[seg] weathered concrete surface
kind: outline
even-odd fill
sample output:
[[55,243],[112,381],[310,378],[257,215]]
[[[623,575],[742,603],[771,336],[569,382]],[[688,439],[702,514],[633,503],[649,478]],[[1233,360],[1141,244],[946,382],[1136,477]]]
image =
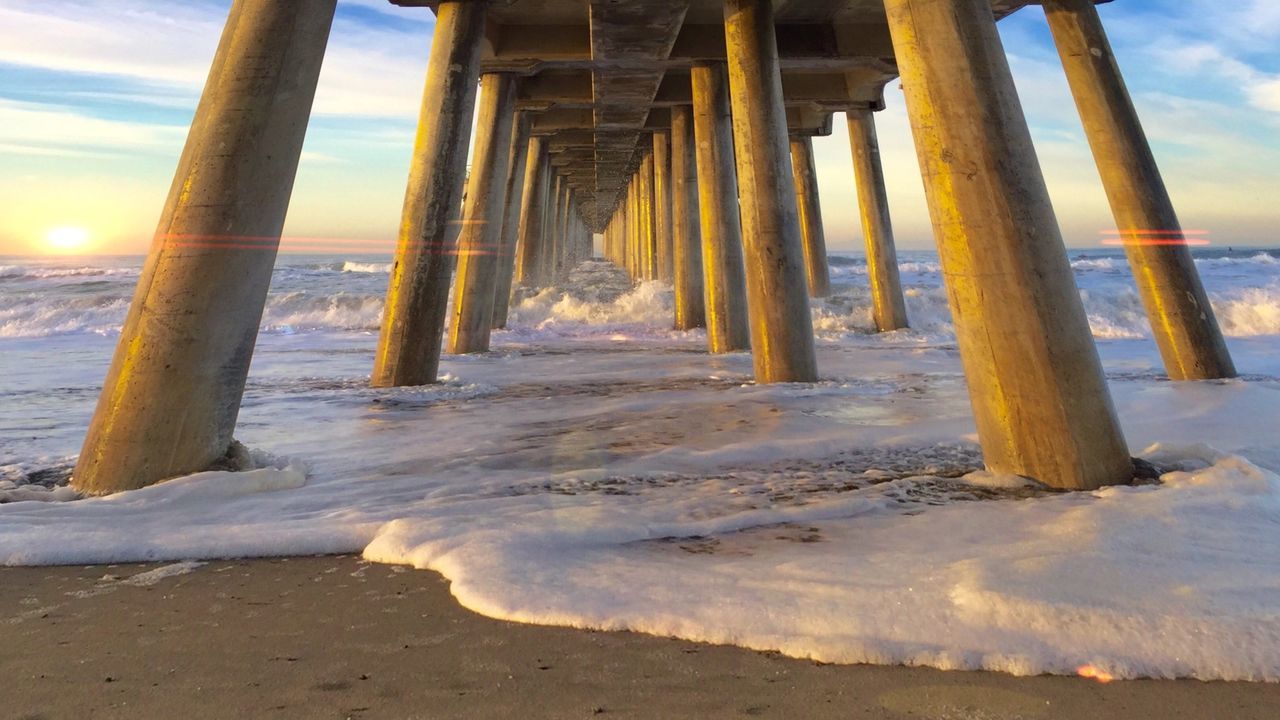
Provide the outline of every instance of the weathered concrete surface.
[[777,53],[772,0],[725,0],[724,12],[732,117],[741,201],[741,218],[755,380],[760,383],[817,381],[817,369],[798,212],[789,154],[786,118]]
[[568,230],[570,223],[570,211],[573,191],[569,184],[567,179],[561,176],[561,186],[558,198],[554,241],[550,272],[552,283],[562,280],[566,272],[566,264],[568,239]]
[[638,179],[634,174],[632,180],[627,184],[624,194],[624,215],[626,227],[627,269],[632,279],[638,279],[641,274],[639,247],[637,196]]
[[1097,12],[1091,0],[1045,0],[1044,9],[1057,46],[1145,308],[1167,372],[1173,380],[1193,380],[1235,377],[1236,371],[1190,253],[1186,239]]
[[499,251],[499,269],[494,291],[492,329],[505,328],[509,313],[509,303],[514,277],[516,250],[518,246],[519,225],[530,145],[530,119],[526,113],[520,111],[516,116],[508,164],[510,169],[506,183],[506,193],[503,214],[503,226]]
[[817,176],[813,155],[812,140],[810,136],[793,135],[790,139],[793,178],[797,200],[807,282],[811,297],[824,297],[830,294],[830,279]]
[[555,282],[557,257],[559,252],[560,235],[562,223],[562,211],[566,189],[564,177],[555,172],[553,167],[549,186],[550,190],[548,197],[548,219],[544,226],[542,252],[539,257],[538,270],[539,286],[546,286]]
[[206,469],[225,455],[231,443],[335,7],[335,0],[303,0],[285,5],[263,0],[238,0],[233,5],[128,314],[74,474],[74,487],[88,494],[102,494],[141,487],[168,478]]
[[642,277],[646,280],[655,280],[658,275],[658,264],[655,207],[656,209],[654,173],[654,160],[652,152],[648,151],[643,154],[638,177],[639,225],[642,266]]
[[697,189],[696,150],[693,132],[693,114],[690,105],[672,108],[671,154],[672,184],[672,227],[675,322],[675,329],[686,330],[706,326],[703,283],[703,270]]
[[908,327],[908,320],[901,283],[874,118],[871,110],[849,110],[846,114],[867,261],[869,282],[873,301],[873,316],[880,333]]
[[187,574],[135,586],[128,579],[156,566],[0,568],[0,677],[5,677],[3,713],[6,718],[286,718],[686,718],[1067,720],[1109,718],[1129,720],[1272,720],[1280,715],[1280,684],[1184,681],[1097,682],[1080,678],[1047,676],[1020,678],[994,673],[945,672],[924,668],[828,665],[725,646],[716,646],[630,633],[584,631],[495,621],[461,609],[450,595],[448,582],[435,573],[366,564],[351,556],[214,562]]
[[723,64],[709,64],[693,68],[691,74],[698,188],[704,276],[705,304],[709,349],[715,354],[750,348],[737,186],[728,84]]
[[459,246],[457,276],[449,340],[449,352],[457,354],[488,352],[502,247],[503,223],[511,161],[515,100],[515,76],[505,73],[488,73],[481,77],[481,97],[476,125],[477,131]]
[[436,382],[453,264],[452,226],[461,198],[480,65],[479,61],[487,0],[456,0],[439,4],[400,231],[371,382],[376,387],[423,385]]
[[540,286],[539,267],[543,251],[545,227],[548,223],[547,213],[550,182],[550,168],[546,137],[534,136],[530,140],[518,230],[518,246],[516,250],[517,263],[515,273],[515,281],[520,287],[531,288]]
[[1028,129],[990,8],[984,0],[885,0],[962,360],[985,461],[995,471],[1028,476],[1057,488],[1088,489],[1131,479],[1132,468]]
[[652,136],[654,219],[655,251],[656,259],[656,278],[664,282],[672,283],[674,275],[672,193],[671,131],[656,131]]

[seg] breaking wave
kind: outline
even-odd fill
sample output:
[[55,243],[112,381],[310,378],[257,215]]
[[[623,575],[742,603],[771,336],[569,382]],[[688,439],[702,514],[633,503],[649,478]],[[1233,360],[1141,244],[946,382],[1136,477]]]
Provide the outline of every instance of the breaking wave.
[[32,280],[66,278],[97,277],[137,277],[140,273],[140,268],[121,267],[51,267],[9,265],[0,265],[0,280]]
[[[671,329],[673,298],[670,286],[654,282],[633,285],[616,268],[604,262],[588,262],[579,267],[562,286],[514,299],[507,337],[516,340],[536,339],[540,335],[602,339],[675,338],[686,335]],[[114,266],[0,265],[0,337],[38,337],[69,334],[116,334],[127,312],[139,268]],[[386,273],[391,263],[336,258],[330,262],[278,266],[263,317],[263,333],[345,332],[377,332],[382,315]],[[1280,336],[1280,258],[1267,251],[1245,255],[1196,258],[1224,333],[1229,337]],[[1150,337],[1147,320],[1123,256],[1073,257],[1080,293],[1094,336],[1102,340]],[[834,295],[814,303],[814,328],[827,341],[871,334],[873,325],[864,259],[838,255],[831,258]],[[951,318],[936,259],[904,257],[900,264],[912,330],[890,335],[891,341],[950,342],[953,336]]]
[[340,271],[348,273],[390,273],[393,263],[370,263],[347,261],[341,264]]

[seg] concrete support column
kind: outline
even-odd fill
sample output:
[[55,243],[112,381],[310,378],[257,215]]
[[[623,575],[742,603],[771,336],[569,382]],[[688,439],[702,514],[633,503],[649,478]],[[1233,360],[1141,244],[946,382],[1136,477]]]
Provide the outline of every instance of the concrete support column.
[[570,187],[565,224],[565,240],[561,273],[565,278],[577,264],[578,254],[575,218],[577,205],[576,196],[576,190]]
[[633,175],[632,180],[628,186],[628,196],[629,244],[630,250],[629,254],[631,266],[630,270],[632,278],[636,280],[643,280],[643,268],[639,192],[639,177],[638,172]]
[[571,224],[571,209],[573,202],[573,191],[566,176],[563,181],[561,203],[559,210],[559,222],[557,228],[557,241],[554,268],[554,275],[557,283],[561,282],[567,275],[569,269],[568,265],[569,247],[570,242],[569,235]]
[[644,280],[653,280],[657,278],[657,257],[654,180],[654,158],[650,151],[643,155],[639,172],[638,196],[639,200],[640,239],[642,259],[642,276]]
[[723,65],[697,65],[691,69],[697,178],[704,277],[705,309],[709,348],[714,354],[748,349],[750,345],[738,199],[728,85]]
[[460,236],[457,274],[449,338],[449,352],[459,354],[488,351],[502,246],[503,220],[512,154],[511,139],[514,121],[516,80],[512,74],[488,72],[481,77],[481,95],[476,126],[477,132]]
[[870,109],[849,110],[846,114],[866,252],[869,282],[873,301],[873,315],[879,332],[885,332],[908,327],[908,319],[901,284],[873,113]]
[[671,156],[670,152],[671,134],[667,131],[656,131],[653,135],[653,196],[656,269],[656,279],[669,283],[673,281],[674,269],[672,225],[672,203]]
[[696,151],[693,133],[693,114],[690,106],[672,107],[671,153],[672,197],[672,229],[675,319],[675,329],[685,330],[706,326],[703,284],[703,269],[698,214]]
[[629,274],[629,259],[627,253],[627,223],[626,215],[627,207],[625,190],[621,195],[618,205],[614,212],[612,223],[614,227],[614,246],[617,257],[616,263]]
[[830,278],[816,171],[814,162],[811,136],[797,136],[790,137],[793,178],[796,191],[807,281],[811,297],[825,297],[830,294]]
[[496,329],[505,328],[509,313],[509,302],[512,289],[519,230],[519,225],[529,153],[531,119],[527,113],[517,112],[509,156],[509,166],[503,215],[503,225],[499,250],[499,269],[494,291],[494,307],[491,328]]
[[611,220],[609,233],[611,237],[609,244],[611,248],[611,260],[621,268],[626,269],[626,262],[624,250],[625,243],[624,239],[625,213],[625,207],[620,203],[615,210]]
[[612,255],[611,259],[617,264],[625,269],[625,259],[623,251],[623,233],[625,209],[621,204],[615,210],[612,218],[610,222],[610,233],[611,237],[609,245]]
[[758,383],[817,381],[815,351],[797,203],[788,150],[787,127],[773,17],[772,0],[724,0],[726,42],[735,145],[741,197],[741,216],[755,376]]
[[628,184],[622,193],[622,198],[620,202],[620,211],[622,215],[622,222],[621,237],[624,261],[624,266],[630,278],[635,278],[632,239],[632,230],[634,219],[632,204],[632,185]]
[[479,52],[483,37],[486,0],[452,0],[439,5],[403,215],[395,262],[393,266],[371,382],[376,387],[421,385],[436,382],[453,261],[452,222],[460,206],[479,69]]
[[552,168],[554,176],[551,180],[551,190],[548,197],[549,206],[548,213],[548,221],[544,226],[543,249],[539,259],[538,273],[539,281],[539,286],[548,286],[556,283],[556,260],[559,252],[562,200],[565,190],[564,177],[556,173]]
[[1235,377],[1236,371],[1186,242],[1178,219],[1100,19],[1092,0],[1045,0],[1043,6],[1073,94],[1168,375],[1172,380],[1192,380]]
[[1132,466],[1113,406],[988,0],[884,0],[924,180],[961,355],[986,464],[994,471],[1027,476],[1061,489],[1090,489],[1131,479]]
[[260,0],[238,0],[233,4],[128,314],[71,482],[79,492],[97,495],[142,487],[168,478],[204,470],[225,456],[230,446],[334,12],[335,0],[301,0],[289,4]]
[[530,140],[529,145],[520,215],[516,256],[515,283],[521,288],[534,288],[540,284],[538,269],[543,251],[544,227],[547,223],[546,211],[550,177],[550,168],[547,137],[534,135]]

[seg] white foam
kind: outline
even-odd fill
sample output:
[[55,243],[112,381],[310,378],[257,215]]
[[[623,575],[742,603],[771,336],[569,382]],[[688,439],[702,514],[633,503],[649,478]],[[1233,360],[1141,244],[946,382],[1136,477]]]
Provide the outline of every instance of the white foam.
[[133,575],[118,582],[118,584],[139,587],[149,587],[157,584],[164,580],[190,573],[207,563],[197,561],[183,561],[162,566],[158,568]]
[[370,273],[389,274],[393,266],[393,263],[370,263],[350,261],[345,261],[341,267],[341,272],[356,273]]

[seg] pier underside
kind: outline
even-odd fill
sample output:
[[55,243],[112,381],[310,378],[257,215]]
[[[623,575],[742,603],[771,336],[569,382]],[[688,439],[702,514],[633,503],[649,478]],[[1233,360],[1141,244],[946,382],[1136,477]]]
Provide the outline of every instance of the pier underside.
[[[480,72],[512,72],[521,76],[518,107],[534,113],[533,133],[548,136],[552,164],[578,194],[580,211],[593,231],[602,232],[646,150],[649,132],[671,128],[671,107],[691,105],[690,68],[706,62],[726,62],[723,0],[520,0],[490,4]],[[788,132],[821,137],[831,133],[833,113],[855,109],[881,109],[884,85],[899,75],[882,0],[779,0],[773,3]],[[992,0],[992,9],[998,20],[1031,3],[1021,0]],[[437,8],[440,3],[422,0],[390,0],[394,5]]]

